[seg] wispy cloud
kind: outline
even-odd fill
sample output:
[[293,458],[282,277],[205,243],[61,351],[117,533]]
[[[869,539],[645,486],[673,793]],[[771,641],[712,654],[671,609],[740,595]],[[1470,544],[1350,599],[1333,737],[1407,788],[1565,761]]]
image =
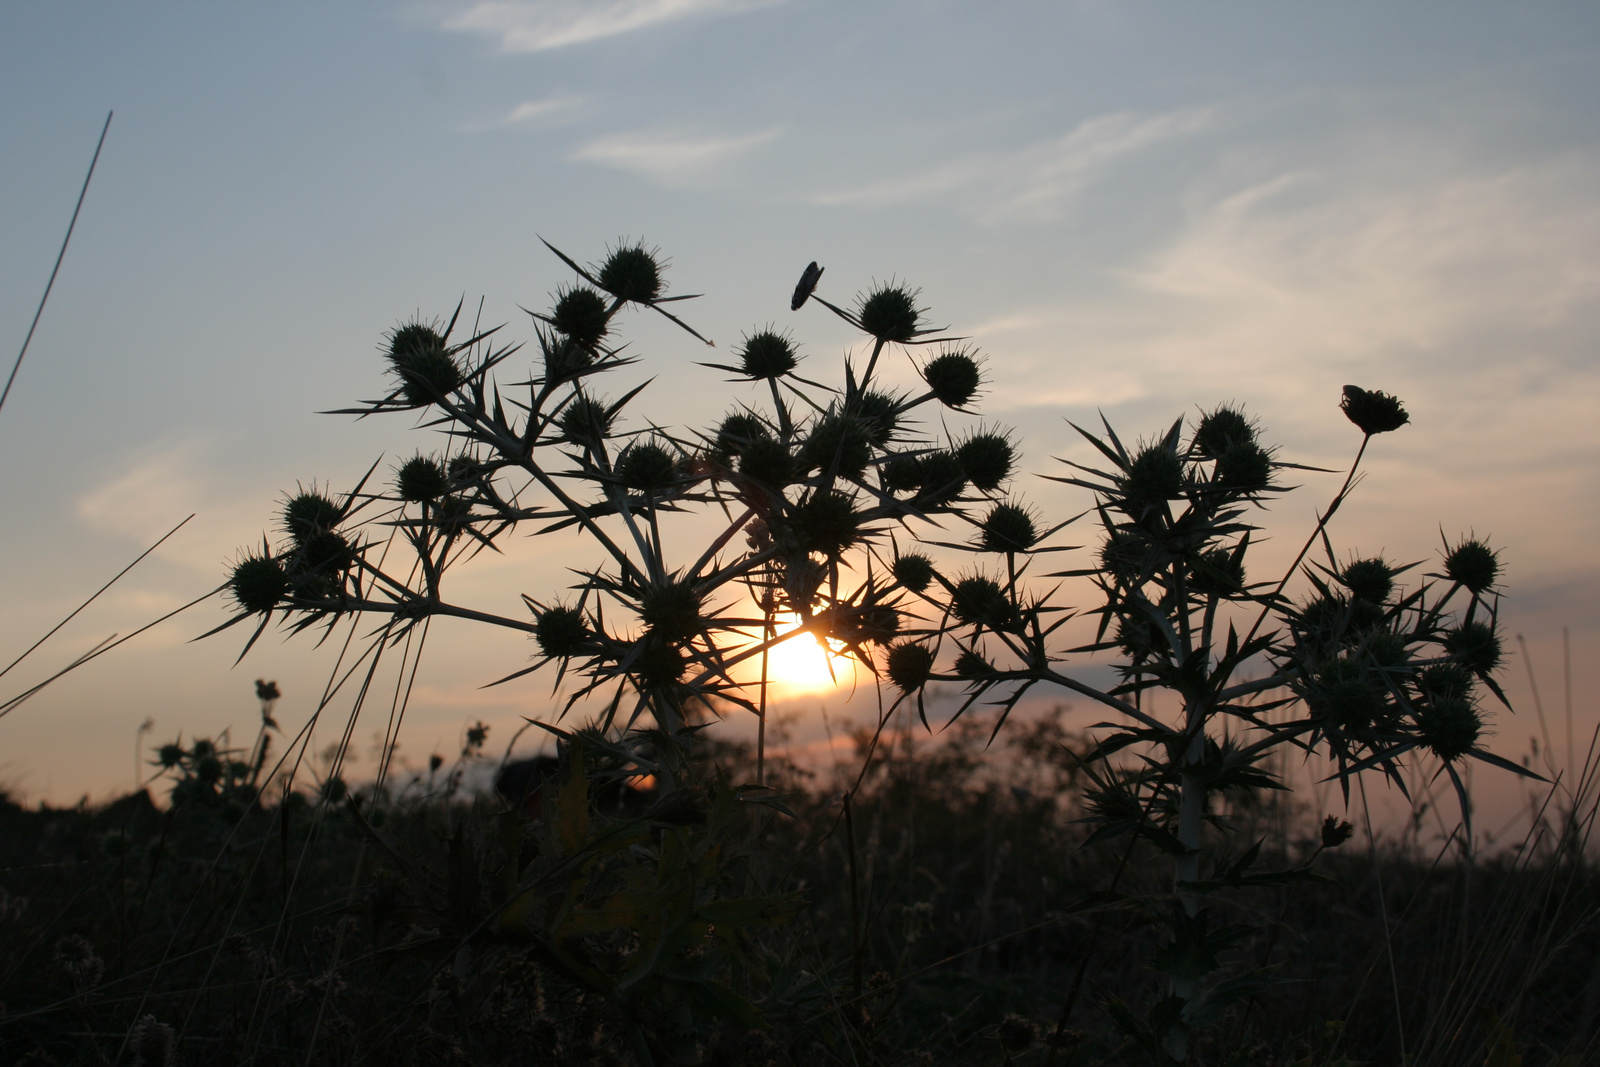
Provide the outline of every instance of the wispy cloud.
[[729,15],[769,6],[782,0],[480,0],[441,20],[445,30],[475,33],[496,38],[504,51],[530,53],[610,37],[655,25],[703,15]]
[[1204,129],[1210,123],[1210,111],[1198,107],[1153,115],[1119,112],[1088,119],[1063,135],[1039,141],[1014,151],[975,154],[922,171],[881,179],[856,188],[818,195],[817,203],[873,207],[959,195],[980,221],[992,223],[1057,221],[1068,211],[1075,195],[1097,175],[1118,160],[1153,145]]
[[557,96],[520,103],[507,114],[503,121],[505,125],[518,126],[546,124],[566,119],[583,107],[585,100],[578,96]]
[[723,164],[776,137],[778,129],[740,136],[708,136],[661,131],[641,131],[620,133],[597,139],[579,147],[572,155],[572,159],[638,173],[661,180],[670,180],[703,173]]

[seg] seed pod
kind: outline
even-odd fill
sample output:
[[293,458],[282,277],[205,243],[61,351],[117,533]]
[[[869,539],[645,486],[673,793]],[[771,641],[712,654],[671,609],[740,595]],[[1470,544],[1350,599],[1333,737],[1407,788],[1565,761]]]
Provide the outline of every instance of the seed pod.
[[769,329],[761,331],[745,339],[738,353],[742,371],[752,379],[763,380],[776,379],[794,370],[797,365],[798,359],[793,343],[788,337]]
[[932,671],[933,661],[932,653],[923,645],[911,642],[890,646],[887,657],[887,670],[891,679],[905,694],[921,689],[926,683]]
[[621,246],[612,251],[598,273],[600,287],[617,298],[638,303],[651,303],[659,297],[662,289],[661,268],[653,253],[636,244],[632,246]]
[[561,292],[550,316],[554,327],[584,349],[594,349],[609,330],[608,303],[602,295],[587,286],[576,286]]
[[1451,580],[1459,582],[1471,592],[1481,594],[1491,589],[1498,574],[1499,564],[1497,553],[1478,540],[1467,540],[1451,549],[1446,557],[1445,566],[1446,574]]
[[250,613],[265,613],[277,607],[289,593],[290,581],[279,560],[268,556],[251,556],[243,560],[235,567],[230,579],[230,590],[240,606]]
[[535,625],[535,639],[543,655],[552,658],[567,658],[581,651],[589,639],[590,633],[582,614],[576,608],[556,606],[539,613]]
[[1340,405],[1347,418],[1367,435],[1393,431],[1408,423],[1410,417],[1397,397],[1380,391],[1368,391],[1352,385],[1345,385]]
[[922,369],[922,374],[929,388],[941,403],[952,408],[962,408],[974,398],[982,382],[981,371],[977,360],[965,349],[951,349],[931,360]]
[[449,488],[449,478],[440,463],[435,458],[418,455],[405,462],[398,471],[396,479],[396,490],[401,499],[413,503],[430,502],[444,495]]
[[915,292],[902,286],[884,284],[860,298],[857,316],[864,330],[880,340],[904,343],[911,341],[916,335],[921,311],[915,305]]
[[896,580],[907,589],[914,593],[919,593],[926,589],[933,579],[935,573],[933,565],[927,556],[919,553],[907,553],[897,557],[892,564],[892,572]]

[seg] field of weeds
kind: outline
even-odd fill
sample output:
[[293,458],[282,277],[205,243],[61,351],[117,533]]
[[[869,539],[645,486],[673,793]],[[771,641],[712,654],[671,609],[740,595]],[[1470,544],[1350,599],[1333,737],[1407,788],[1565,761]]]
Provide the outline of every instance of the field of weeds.
[[[1091,843],[1079,809],[1082,739],[1056,715],[1013,727],[986,749],[991,724],[975,716],[938,735],[902,735],[880,746],[849,803],[831,777],[768,760],[775,792],[739,788],[754,775],[750,751],[710,741],[697,751],[694,784],[666,797],[622,785],[603,759],[568,755],[539,791],[514,799],[456,789],[461,776],[438,768],[389,796],[333,787],[277,801],[239,800],[176,763],[155,802],[144,792],[95,808],[0,807],[0,1061],[33,1064],[1007,1064],[1116,1064],[1148,1061],[1117,1017],[1160,993],[1145,959],[1159,948],[1164,856],[1135,836]],[[1236,892],[1228,907],[1250,912],[1221,963],[1269,969],[1276,980],[1237,1000],[1189,1053],[1205,1064],[1572,1064],[1594,1062],[1600,1019],[1600,873],[1585,851],[1591,813],[1552,806],[1524,847],[1468,863],[1446,842],[1371,845],[1360,835],[1317,857],[1318,880]],[[1239,794],[1223,815],[1230,857],[1255,844],[1279,866],[1318,851],[1318,816],[1272,794]]]

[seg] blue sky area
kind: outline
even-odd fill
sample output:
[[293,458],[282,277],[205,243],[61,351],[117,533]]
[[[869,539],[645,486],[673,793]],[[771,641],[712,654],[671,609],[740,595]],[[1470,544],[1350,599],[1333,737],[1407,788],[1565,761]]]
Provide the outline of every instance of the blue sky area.
[[[1033,473],[1085,455],[1066,423],[1106,417],[1132,438],[1224,400],[1244,402],[1289,460],[1336,468],[1348,462],[1359,437],[1335,407],[1346,382],[1398,393],[1414,424],[1375,442],[1367,478],[1333,528],[1341,550],[1434,560],[1443,536],[1475,531],[1504,548],[1507,633],[1527,635],[1557,749],[1562,747],[1561,627],[1570,627],[1579,743],[1595,726],[1600,634],[1600,9],[1584,4],[743,2],[739,0],[531,0],[524,2],[269,5],[17,3],[0,7],[0,336],[21,345],[107,109],[117,112],[61,278],[0,422],[5,488],[0,645],[16,654],[174,522],[197,511],[189,528],[3,681],[9,696],[111,633],[123,633],[221,583],[227,562],[273,526],[281,493],[302,481],[347,487],[381,454],[385,470],[427,442],[405,416],[362,422],[314,413],[379,394],[381,332],[413,314],[446,315],[463,295],[516,337],[567,276],[536,234],[589,261],[620,237],[642,238],[669,255],[672,288],[708,294],[685,312],[726,353],[743,331],[772,322],[794,330],[815,368],[833,368],[855,339],[816,307],[791,316],[786,297],[807,260],[826,265],[823,292],[837,302],[888,276],[919,286],[933,318],[972,338],[990,359],[985,417],[1017,430]],[[104,795],[131,782],[136,727],[149,716],[157,738],[254,729],[253,678],[277,678],[286,725],[305,720],[335,653],[270,635],[236,668],[237,633],[188,643],[225,616],[215,601],[152,631],[0,719],[0,780],[36,801]],[[446,628],[418,678],[404,752],[452,752],[466,720],[483,717],[500,737],[549,705],[547,677],[485,692],[477,687],[525,662],[522,639]],[[678,427],[706,424],[746,394],[693,364],[708,352],[658,321],[634,319],[627,329],[654,382],[638,410]],[[501,611],[561,589],[565,566],[595,562],[559,538],[464,571],[457,595]],[[1263,567],[1297,541],[1337,483],[1313,474],[1269,515]],[[1498,716],[1496,748],[1519,757],[1539,730],[1520,655],[1506,673],[1521,714]],[[1082,495],[1027,477],[1015,487],[1054,516],[1082,510]],[[1518,790],[1478,772],[1486,796],[1514,805]]]

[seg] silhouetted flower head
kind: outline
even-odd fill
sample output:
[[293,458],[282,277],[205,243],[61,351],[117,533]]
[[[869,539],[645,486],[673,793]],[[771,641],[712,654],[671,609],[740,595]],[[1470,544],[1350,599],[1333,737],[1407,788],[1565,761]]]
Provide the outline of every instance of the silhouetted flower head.
[[800,460],[804,467],[817,468],[851,478],[860,478],[872,456],[871,439],[867,427],[858,419],[845,414],[833,413],[824,416],[817,421],[800,451]]
[[1349,420],[1368,435],[1393,431],[1408,423],[1410,417],[1398,398],[1380,391],[1368,391],[1352,385],[1345,385],[1340,405]]
[[947,504],[959,497],[965,488],[965,472],[957,456],[950,452],[940,450],[922,457],[919,466],[920,483],[918,489],[918,499],[933,505]]
[[458,387],[464,380],[463,371],[447,347],[444,339],[432,324],[413,322],[399,327],[390,333],[387,353],[392,369],[401,382],[401,391],[408,403],[419,406],[433,402]]
[[781,441],[768,437],[762,437],[750,441],[741,451],[739,469],[740,473],[774,490],[778,490],[794,481],[797,469],[795,458]]
[[1448,762],[1458,759],[1473,749],[1482,731],[1482,721],[1478,711],[1469,698],[1461,697],[1448,697],[1423,703],[1417,710],[1418,732],[1425,745],[1441,759]]
[[671,488],[677,481],[678,472],[676,460],[666,449],[652,442],[635,442],[623,450],[616,463],[615,470],[618,478],[626,488],[645,493],[661,493]]
[[1482,542],[1474,539],[1464,541],[1450,550],[1445,561],[1446,575],[1474,593],[1483,593],[1492,588],[1498,575],[1499,565],[1497,553]]
[[1321,842],[1323,848],[1337,848],[1350,838],[1354,832],[1353,826],[1347,821],[1341,820],[1330,814],[1325,817],[1321,829]]
[[339,507],[325,496],[315,491],[301,491],[289,499],[284,510],[284,527],[297,543],[301,543],[318,533],[333,529],[343,519]]
[[861,394],[855,401],[854,414],[866,430],[868,438],[875,446],[883,447],[890,441],[898,425],[898,419],[895,413],[898,403],[896,398],[880,392],[868,391]]
[[796,506],[792,514],[793,529],[802,549],[810,553],[818,553],[834,559],[860,540],[860,518],[849,495],[835,490],[821,490],[812,492]]
[[919,593],[926,589],[932,581],[935,573],[933,565],[928,557],[920,553],[911,552],[897,556],[892,565],[892,572],[896,580],[907,589],[914,593]]
[[544,610],[538,614],[535,625],[535,639],[542,653],[550,658],[565,658],[577,654],[589,640],[590,632],[580,611],[573,607],[557,606]]
[[278,606],[289,593],[290,580],[279,560],[267,555],[247,557],[236,565],[230,579],[230,590],[237,603],[248,612],[257,613],[267,612]]
[[718,428],[716,436],[716,449],[725,456],[739,456],[751,442],[770,438],[770,434],[764,424],[756,416],[744,413],[734,413],[725,417]]
[[1394,570],[1381,558],[1354,561],[1344,568],[1340,575],[1340,581],[1350,590],[1352,597],[1369,603],[1381,605],[1387,602],[1394,589]]
[[591,448],[597,447],[610,433],[611,416],[604,403],[587,396],[579,395],[573,398],[562,412],[559,421],[562,433],[570,442]]
[[1121,488],[1125,510],[1137,519],[1149,509],[1182,495],[1184,482],[1183,465],[1174,449],[1158,444],[1143,448],[1133,460],[1122,480]]
[[413,503],[430,502],[444,495],[449,489],[449,478],[440,462],[432,457],[418,455],[405,462],[397,472],[396,487],[400,499]]
[[953,592],[951,606],[952,613],[962,624],[985,625],[993,629],[1005,629],[1014,620],[1014,606],[999,585],[991,579],[981,575],[974,575],[958,581]]
[[1444,648],[1456,661],[1477,674],[1486,675],[1498,669],[1502,660],[1502,645],[1499,637],[1491,626],[1477,621],[1465,622],[1455,630],[1446,632],[1444,639]]
[[966,348],[951,348],[931,360],[922,368],[922,375],[930,390],[941,403],[952,408],[963,408],[975,397],[982,382],[981,369],[977,359]]
[[753,379],[776,379],[794,370],[799,362],[793,342],[785,335],[768,328],[745,338],[738,352],[742,372]]
[[686,640],[701,629],[701,596],[691,583],[684,581],[668,581],[648,587],[640,597],[640,616],[644,624],[667,640],[675,642]]
[[1011,475],[1015,461],[1015,448],[1004,434],[992,432],[980,432],[963,441],[956,449],[956,454],[968,481],[978,490],[988,492],[995,490]]
[[575,286],[560,293],[551,314],[551,320],[556,329],[584,349],[594,349],[609,330],[608,303],[602,295],[587,286]]
[[654,252],[646,249],[640,244],[620,246],[612,251],[600,269],[597,276],[601,288],[620,299],[637,303],[651,303],[660,296],[662,291],[661,268]]
[[1032,548],[1038,539],[1038,532],[1034,518],[1025,507],[1012,503],[1001,503],[995,505],[983,519],[980,528],[980,544],[988,551],[1004,553],[1025,552]]
[[993,664],[976,652],[971,650],[964,650],[957,659],[954,670],[957,675],[963,679],[973,681],[989,677],[996,673]]
[[1257,432],[1251,421],[1239,409],[1223,406],[1202,416],[1194,434],[1193,445],[1195,452],[1208,459],[1218,460],[1223,458],[1230,446],[1240,444],[1256,444]]
[[1218,458],[1215,477],[1218,484],[1227,489],[1244,494],[1258,493],[1269,488],[1273,469],[1270,453],[1254,441],[1238,440],[1228,444]]
[[904,343],[911,341],[917,335],[921,313],[915,302],[916,292],[906,287],[890,283],[878,286],[859,298],[857,317],[866,332],[881,340]]
[[932,672],[933,654],[924,645],[912,642],[906,642],[889,647],[887,658],[887,670],[891,680],[906,694],[923,688]]

